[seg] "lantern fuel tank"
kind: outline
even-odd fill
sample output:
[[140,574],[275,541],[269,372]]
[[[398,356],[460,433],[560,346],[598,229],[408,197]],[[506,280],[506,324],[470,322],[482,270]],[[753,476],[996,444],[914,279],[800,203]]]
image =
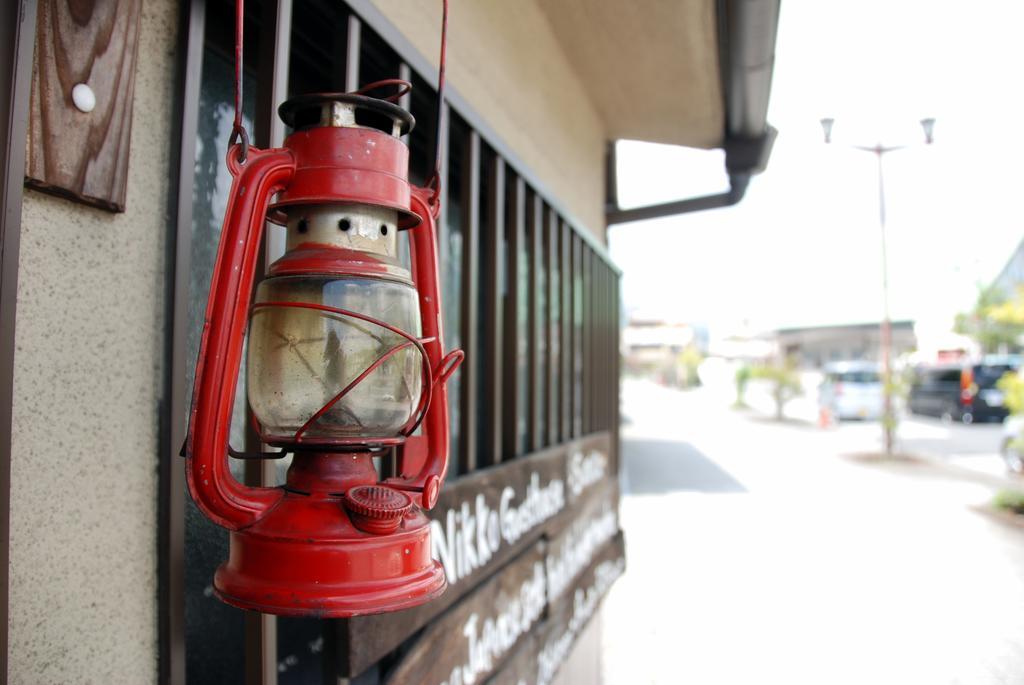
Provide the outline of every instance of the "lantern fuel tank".
[[[448,430],[446,381],[464,358],[460,350],[444,353],[436,245],[437,183],[421,189],[408,183],[408,150],[401,138],[415,123],[407,111],[390,102],[353,92],[300,96],[281,105],[280,115],[294,130],[280,149],[230,148],[227,161],[233,180],[211,286],[197,368],[186,453],[187,480],[194,501],[207,517],[230,531],[230,554],[213,579],[216,596],[237,607],[282,615],[340,617],[404,609],[430,600],[445,591],[445,575],[430,553],[429,521],[423,512],[433,507],[447,470]],[[247,335],[247,395],[260,441],[278,450],[247,454],[228,445],[232,406]],[[228,458],[276,458],[292,455],[285,485],[276,488],[246,486],[231,477]],[[263,227],[267,220],[286,226],[286,250],[253,292]],[[397,474],[381,481],[372,459],[395,452]],[[409,240],[410,269],[399,259],[401,240]]]

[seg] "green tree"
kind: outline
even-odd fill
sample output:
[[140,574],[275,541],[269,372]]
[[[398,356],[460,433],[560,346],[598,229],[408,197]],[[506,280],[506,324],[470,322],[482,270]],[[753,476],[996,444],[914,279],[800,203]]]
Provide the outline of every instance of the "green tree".
[[1019,350],[1021,337],[1024,333],[1024,289],[1019,288],[1013,297],[1007,297],[1004,292],[992,286],[980,288],[976,303],[971,311],[957,315],[954,328],[956,332],[970,337],[978,343],[984,353],[992,353],[1011,350]]
[[686,388],[697,387],[700,383],[698,372],[699,365],[704,361],[704,356],[696,346],[691,344],[684,348],[677,357],[677,368],[679,369],[681,378],[681,385]]
[[747,406],[745,400],[745,394],[748,383],[752,375],[752,368],[748,365],[744,363],[736,371],[735,377],[736,395],[734,406],[738,408],[743,408]]
[[997,388],[1003,392],[1004,396],[1004,402],[1009,412],[1014,415],[1019,415],[1024,413],[1024,379],[1018,373],[1010,371],[1004,374],[996,383]]
[[756,366],[751,370],[751,378],[764,380],[769,382],[772,396],[775,406],[775,418],[779,421],[783,420],[785,403],[801,394],[802,388],[794,359],[787,358],[783,360]]
[[[1019,415],[1024,414],[1024,379],[1019,372],[1009,371],[1002,376],[996,383],[996,387],[1003,392],[1005,405],[1011,415]],[[1012,448],[1018,450],[1024,449],[1024,435],[1018,434],[1011,442]]]

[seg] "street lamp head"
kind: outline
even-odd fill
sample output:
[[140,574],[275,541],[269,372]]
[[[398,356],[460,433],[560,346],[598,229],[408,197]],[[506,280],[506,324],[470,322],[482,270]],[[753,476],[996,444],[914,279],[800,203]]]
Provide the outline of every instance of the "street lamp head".
[[935,118],[923,118],[920,122],[924,132],[926,144],[932,144],[934,139],[933,134]]
[[832,130],[834,123],[835,119],[831,117],[827,117],[820,120],[824,135],[824,142],[827,144],[831,143],[831,138]]

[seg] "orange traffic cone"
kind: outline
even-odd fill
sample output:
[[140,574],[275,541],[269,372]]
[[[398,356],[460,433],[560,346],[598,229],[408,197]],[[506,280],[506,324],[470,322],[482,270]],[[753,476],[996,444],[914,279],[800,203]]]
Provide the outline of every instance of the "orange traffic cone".
[[827,407],[821,407],[819,411],[818,424],[820,428],[830,428],[833,424],[833,418],[831,410]]

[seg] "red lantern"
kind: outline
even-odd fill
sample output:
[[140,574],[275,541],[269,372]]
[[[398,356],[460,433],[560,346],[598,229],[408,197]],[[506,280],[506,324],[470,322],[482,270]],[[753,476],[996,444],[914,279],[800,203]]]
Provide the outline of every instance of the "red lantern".
[[[436,246],[437,188],[411,187],[407,179],[409,150],[400,138],[414,124],[410,114],[390,101],[350,93],[301,96],[280,106],[281,118],[295,130],[280,149],[230,148],[227,162],[234,178],[212,281],[198,362],[186,454],[188,483],[193,499],[207,517],[230,531],[230,557],[215,574],[214,589],[223,601],[242,608],[283,615],[341,617],[403,609],[438,597],[447,586],[442,568],[431,557],[429,522],[423,511],[434,506],[447,469],[448,435],[446,381],[464,357],[460,350],[444,355]],[[247,488],[230,475],[227,458],[239,455],[229,445],[231,414],[248,327],[247,394],[261,441],[294,455],[284,487]],[[286,225],[287,250],[251,295],[266,220]],[[397,450],[397,476],[380,482],[372,458]],[[399,260],[398,232],[409,236],[412,272]]]

